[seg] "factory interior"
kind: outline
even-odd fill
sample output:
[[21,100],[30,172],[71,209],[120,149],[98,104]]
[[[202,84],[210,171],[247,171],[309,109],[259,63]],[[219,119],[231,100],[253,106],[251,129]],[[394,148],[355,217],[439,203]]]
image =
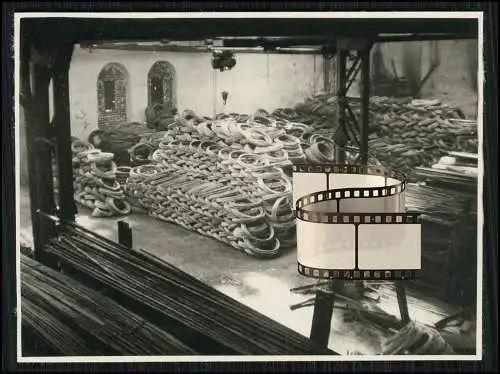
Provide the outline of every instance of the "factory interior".
[[[19,209],[22,357],[126,356],[339,355],[476,355],[478,170],[480,161],[478,119],[478,27],[475,19],[398,20],[368,19],[262,19],[257,24],[244,19],[30,19],[21,20],[18,123],[19,151]],[[419,212],[421,234],[419,265],[410,278],[391,269],[364,277],[355,271],[343,278],[327,270],[325,277],[301,268],[300,247],[309,245],[299,238],[295,175],[302,165],[324,169],[335,165],[385,168],[404,174],[404,199],[397,213]],[[341,269],[319,264],[318,269]]]

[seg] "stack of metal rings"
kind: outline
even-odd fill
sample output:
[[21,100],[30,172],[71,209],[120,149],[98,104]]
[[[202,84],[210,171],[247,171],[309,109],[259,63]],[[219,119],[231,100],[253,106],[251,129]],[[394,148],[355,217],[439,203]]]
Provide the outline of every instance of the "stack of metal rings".
[[74,189],[75,191],[75,201],[92,210],[92,215],[96,217],[109,217],[125,215],[130,213],[130,206],[127,201],[122,186],[117,180],[117,167],[113,160],[113,154],[102,152],[98,149],[96,149],[89,143],[78,140],[72,141]]

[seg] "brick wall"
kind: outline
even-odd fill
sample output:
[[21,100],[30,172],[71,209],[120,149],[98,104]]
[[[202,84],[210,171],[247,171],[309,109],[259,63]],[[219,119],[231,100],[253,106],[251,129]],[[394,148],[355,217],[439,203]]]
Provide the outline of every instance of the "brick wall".
[[[126,69],[118,64],[112,63],[106,65],[101,71],[98,78],[97,87],[98,113],[98,125],[100,129],[104,129],[115,126],[122,123],[127,122],[127,105],[128,75]],[[114,82],[114,109],[106,109],[105,102],[105,82]]]

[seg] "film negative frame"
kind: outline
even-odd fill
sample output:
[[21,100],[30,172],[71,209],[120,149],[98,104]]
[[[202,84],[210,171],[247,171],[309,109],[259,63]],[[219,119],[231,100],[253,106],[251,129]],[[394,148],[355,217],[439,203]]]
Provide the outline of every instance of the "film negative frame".
[[[420,213],[416,212],[376,213],[339,213],[340,202],[342,199],[371,198],[389,197],[401,194],[406,188],[406,175],[390,168],[379,166],[308,164],[297,164],[293,166],[293,173],[320,173],[326,175],[326,189],[302,196],[294,202],[294,212],[296,219],[306,222],[322,224],[352,224],[355,228],[354,248],[355,254],[355,269],[324,269],[307,266],[302,264],[298,260],[298,272],[302,275],[314,278],[348,280],[393,280],[418,279],[421,275],[421,269],[360,269],[358,265],[359,249],[358,237],[359,226],[365,224],[381,224],[388,225],[421,224]],[[329,189],[330,174],[353,174],[375,176],[396,179],[397,183],[387,184],[381,187],[360,187]],[[306,209],[310,205],[329,201],[337,201],[337,212],[319,212]]]

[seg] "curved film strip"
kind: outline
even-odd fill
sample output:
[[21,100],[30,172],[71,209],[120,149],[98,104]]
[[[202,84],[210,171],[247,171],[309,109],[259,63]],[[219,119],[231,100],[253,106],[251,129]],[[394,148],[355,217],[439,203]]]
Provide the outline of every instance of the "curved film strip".
[[309,165],[303,164],[293,166],[293,196],[295,217],[297,218],[297,243],[298,271],[303,275],[318,278],[336,279],[387,280],[414,279],[420,277],[421,263],[421,226],[419,213],[405,212],[405,198],[406,178],[404,174],[381,166],[327,165]]

